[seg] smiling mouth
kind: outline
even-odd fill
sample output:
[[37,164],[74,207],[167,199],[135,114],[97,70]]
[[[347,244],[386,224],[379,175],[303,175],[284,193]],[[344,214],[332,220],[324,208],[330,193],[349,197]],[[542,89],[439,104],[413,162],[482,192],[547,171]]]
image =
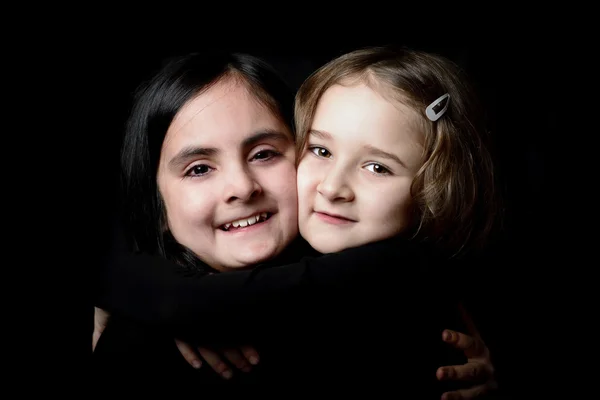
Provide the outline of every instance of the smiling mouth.
[[225,224],[220,226],[219,229],[226,232],[233,231],[245,228],[263,223],[271,218],[274,213],[267,212],[263,212],[255,215]]
[[324,212],[314,211],[315,215],[322,221],[329,224],[341,226],[350,226],[357,221],[333,214],[329,214]]
[[351,219],[338,215],[334,214],[330,214],[326,212],[320,211],[314,211],[316,214],[327,218],[334,219],[342,221],[353,222],[358,222],[355,220]]

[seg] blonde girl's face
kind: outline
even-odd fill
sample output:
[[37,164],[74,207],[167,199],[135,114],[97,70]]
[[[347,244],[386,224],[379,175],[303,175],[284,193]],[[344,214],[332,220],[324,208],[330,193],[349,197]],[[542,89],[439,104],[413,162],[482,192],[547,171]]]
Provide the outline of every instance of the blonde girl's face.
[[319,101],[306,146],[299,162],[297,181],[298,187],[299,227],[301,235],[317,250],[323,253],[330,253],[388,238],[400,233],[410,225],[412,204],[410,189],[414,177],[420,166],[423,149],[421,133],[417,129],[418,116],[414,110],[397,101],[388,99],[361,82],[351,86],[334,85],[325,92]]

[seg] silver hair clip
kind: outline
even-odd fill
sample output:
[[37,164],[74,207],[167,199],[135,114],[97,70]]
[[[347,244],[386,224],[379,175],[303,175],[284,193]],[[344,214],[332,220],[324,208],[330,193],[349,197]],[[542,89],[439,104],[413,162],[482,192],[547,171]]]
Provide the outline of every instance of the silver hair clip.
[[438,120],[446,111],[448,107],[450,99],[450,94],[446,93],[431,103],[426,109],[426,114],[427,118],[434,122]]

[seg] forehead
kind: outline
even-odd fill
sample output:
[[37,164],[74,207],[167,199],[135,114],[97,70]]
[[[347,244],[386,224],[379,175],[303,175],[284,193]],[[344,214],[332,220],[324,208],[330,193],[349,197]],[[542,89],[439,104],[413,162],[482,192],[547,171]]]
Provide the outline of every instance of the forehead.
[[344,135],[344,139],[353,139],[365,141],[371,144],[387,145],[390,141],[394,142],[403,139],[421,143],[422,137],[418,128],[419,116],[413,109],[388,95],[384,96],[380,94],[381,90],[375,90],[364,83],[359,83],[350,86],[337,84],[327,89],[319,100],[311,128],[326,131],[334,135]]
[[247,86],[236,79],[225,79],[188,101],[177,114],[170,125],[165,138],[164,148],[184,142],[196,142],[209,143],[218,147],[218,142],[230,144],[242,139],[256,130],[265,129],[275,129],[285,132],[289,131],[285,126],[270,109],[257,100],[251,93]]

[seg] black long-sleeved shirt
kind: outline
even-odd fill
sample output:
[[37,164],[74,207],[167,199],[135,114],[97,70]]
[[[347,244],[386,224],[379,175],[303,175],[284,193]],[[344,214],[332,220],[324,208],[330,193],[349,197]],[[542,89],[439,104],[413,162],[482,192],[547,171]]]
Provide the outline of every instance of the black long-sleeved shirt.
[[114,378],[119,371],[130,377],[137,375],[146,379],[155,376],[168,381],[169,376],[186,381],[186,376],[196,384],[203,382],[225,383],[206,367],[197,372],[188,366],[174,346],[173,336],[212,347],[252,344],[260,351],[261,362],[250,375],[238,371],[233,381],[305,383],[350,381],[361,382],[402,382],[423,388],[423,399],[428,389],[439,396],[441,388],[435,379],[436,367],[464,361],[460,353],[451,351],[440,339],[443,328],[460,329],[460,320],[456,311],[457,300],[443,265],[422,249],[401,238],[394,238],[334,254],[319,256],[300,238],[275,260],[248,270],[206,275],[193,274],[180,270],[167,260],[147,254],[123,251],[103,270],[97,305],[114,314],[99,343],[94,356],[97,374]]

